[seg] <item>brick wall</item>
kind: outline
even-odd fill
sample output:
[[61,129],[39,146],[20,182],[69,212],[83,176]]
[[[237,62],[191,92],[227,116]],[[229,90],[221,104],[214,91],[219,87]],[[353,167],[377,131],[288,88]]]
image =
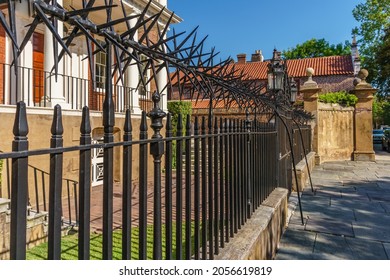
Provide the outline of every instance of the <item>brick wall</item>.
[[[354,88],[353,83],[354,76],[344,75],[338,75],[336,76],[314,76],[312,80],[316,81],[319,87],[322,88],[322,93],[341,91],[347,91],[347,92],[353,89]],[[300,78],[300,84],[301,86],[307,81],[307,77],[302,77],[304,78]]]

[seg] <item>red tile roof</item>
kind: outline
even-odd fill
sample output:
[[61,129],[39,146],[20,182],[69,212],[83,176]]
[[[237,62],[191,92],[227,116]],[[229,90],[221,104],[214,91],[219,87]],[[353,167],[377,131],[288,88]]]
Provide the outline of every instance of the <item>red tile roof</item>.
[[[306,69],[310,67],[315,70],[314,76],[344,75],[354,75],[354,70],[351,56],[332,56],[328,57],[323,57],[287,60],[288,75],[294,77],[307,77]],[[234,66],[236,70],[243,70],[251,79],[258,80],[267,80],[267,66],[269,63],[269,61],[265,61],[263,62],[255,62],[239,63],[235,63]]]
[[[205,109],[209,108],[210,101],[208,100],[201,100],[195,101],[197,100],[191,100],[192,102],[192,109]],[[213,103],[213,108],[218,109],[223,109],[227,107],[227,104],[222,100],[216,101],[218,100],[214,100]],[[230,103],[230,108],[237,108],[239,107],[237,103],[234,100],[231,105]]]

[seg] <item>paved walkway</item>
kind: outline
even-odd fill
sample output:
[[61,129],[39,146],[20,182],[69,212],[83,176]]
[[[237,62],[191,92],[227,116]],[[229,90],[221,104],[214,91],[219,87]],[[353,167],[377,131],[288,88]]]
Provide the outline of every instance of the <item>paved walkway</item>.
[[[276,259],[281,260],[304,259],[346,259],[350,260],[363,259],[380,259],[385,260],[390,259],[390,161],[377,157],[377,162],[354,162],[348,161],[328,162],[316,167],[312,172],[312,177],[314,188],[314,193],[308,184],[301,197],[304,221],[304,226],[301,222],[299,207],[297,206],[290,219],[288,227],[282,238]],[[294,202],[294,197],[289,200]]]

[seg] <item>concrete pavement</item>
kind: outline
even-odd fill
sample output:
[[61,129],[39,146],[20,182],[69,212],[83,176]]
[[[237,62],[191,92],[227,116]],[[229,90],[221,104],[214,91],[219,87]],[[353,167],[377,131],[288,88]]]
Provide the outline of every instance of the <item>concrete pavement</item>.
[[328,162],[316,167],[312,172],[313,192],[308,184],[301,197],[304,222],[302,226],[299,208],[297,204],[297,196],[292,195],[290,199],[292,214],[287,229],[282,237],[278,252],[275,259],[279,260],[314,259],[324,259],[373,260],[377,259],[386,260],[390,258],[390,156],[383,153],[376,157],[376,162],[360,162],[346,161]]

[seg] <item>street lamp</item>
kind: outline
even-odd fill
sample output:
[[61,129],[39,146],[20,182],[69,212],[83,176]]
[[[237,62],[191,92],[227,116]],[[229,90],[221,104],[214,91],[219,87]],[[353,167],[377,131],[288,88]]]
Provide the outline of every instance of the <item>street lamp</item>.
[[275,49],[274,48],[273,55],[273,56],[269,65],[268,63],[268,89],[271,90],[280,90],[284,89],[284,75],[285,77],[284,69],[284,65],[282,64],[281,53]]
[[290,101],[293,105],[296,101],[297,93],[298,92],[297,85],[297,84],[294,78],[292,77],[291,76],[290,89]]

